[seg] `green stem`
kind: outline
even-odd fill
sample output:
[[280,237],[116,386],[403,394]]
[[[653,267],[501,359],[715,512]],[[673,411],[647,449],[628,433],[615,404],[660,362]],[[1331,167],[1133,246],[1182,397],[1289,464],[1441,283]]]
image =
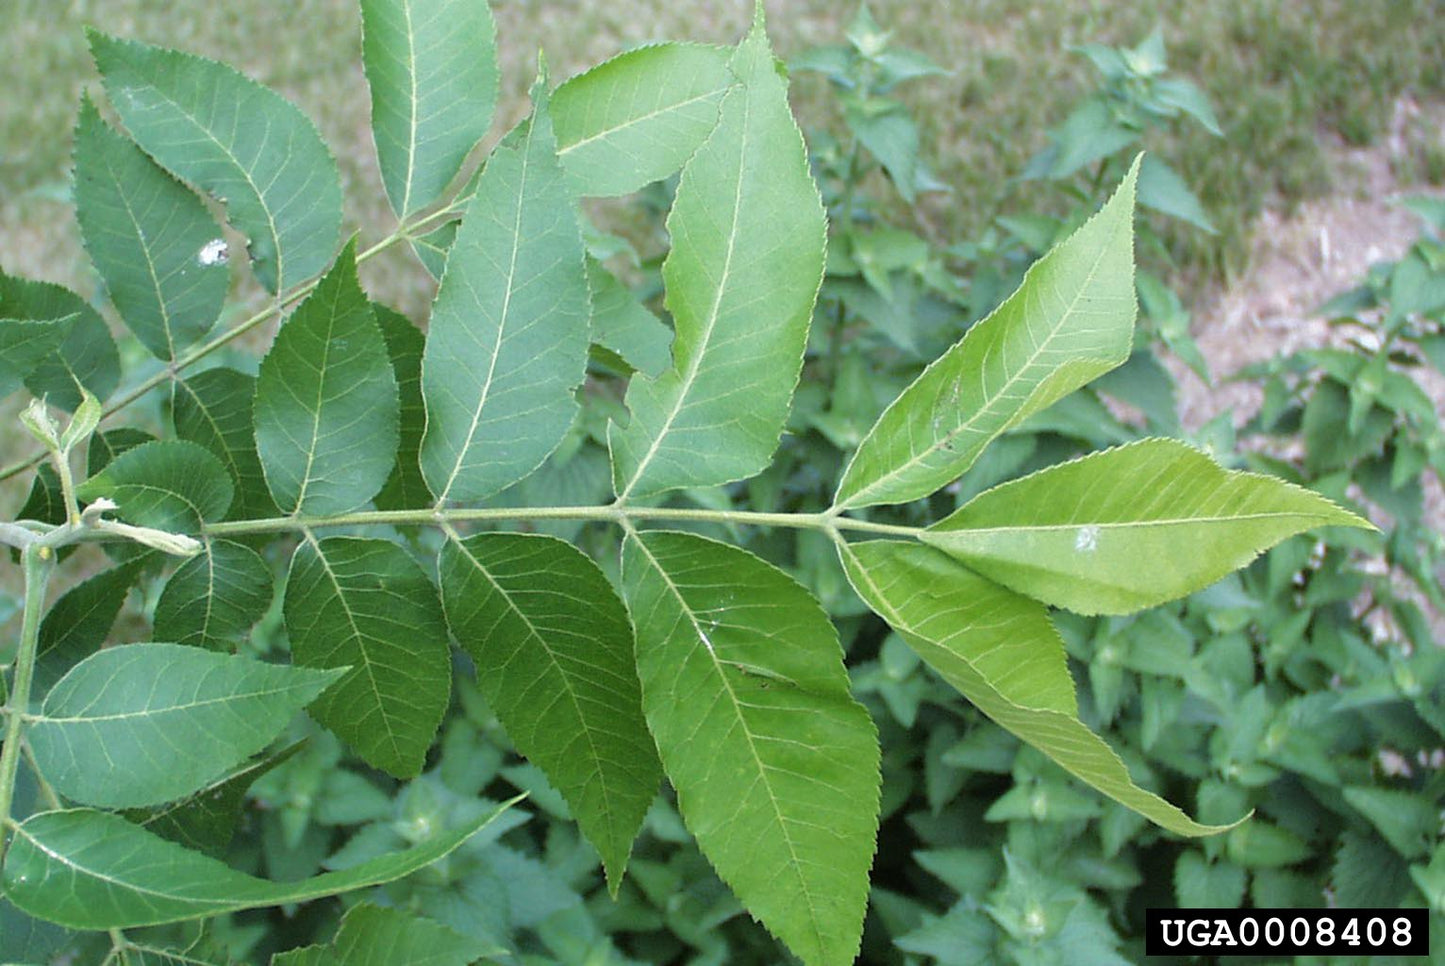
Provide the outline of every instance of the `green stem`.
[[[3,747],[0,751],[0,819],[10,821],[21,749],[23,722],[28,707],[38,648],[39,628],[49,579],[55,567],[55,553],[47,546],[32,545],[21,551],[25,585],[25,596],[21,635],[16,661],[10,699],[5,706],[6,727]],[[0,858],[3,858],[5,843],[0,842]]]
[[[270,305],[209,341],[184,353],[168,366],[118,397],[106,407],[101,418],[105,419],[127,407],[153,389],[178,377],[179,373],[278,314],[288,305],[308,296],[320,282],[319,276],[280,296]],[[357,264],[363,263],[391,246],[458,214],[458,206],[469,199],[457,199],[453,203],[398,229],[357,255]],[[43,451],[0,470],[0,482],[9,479],[39,463],[46,455]]]
[[917,538],[921,528],[876,523],[824,513],[770,513],[750,511],[729,511],[686,508],[655,508],[613,504],[605,506],[587,506],[378,511],[365,511],[328,517],[297,516],[216,523],[207,525],[204,530],[206,536],[215,537],[309,530],[325,527],[387,524],[392,525],[428,525],[446,528],[458,523],[554,520],[578,520],[611,522],[625,527],[642,520],[767,526],[817,530],[829,533],[846,530],[910,538]]

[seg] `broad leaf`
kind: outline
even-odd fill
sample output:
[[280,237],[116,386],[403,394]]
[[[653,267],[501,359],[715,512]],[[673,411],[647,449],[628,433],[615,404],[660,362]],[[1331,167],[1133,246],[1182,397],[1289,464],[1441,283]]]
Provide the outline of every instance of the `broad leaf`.
[[380,304],[372,304],[385,341],[399,395],[398,442],[396,462],[380,492],[374,497],[377,509],[418,509],[430,505],[431,497],[420,469],[419,454],[426,423],[426,410],[421,391],[421,366],[425,343],[424,334],[406,317]]
[[104,496],[119,505],[114,515],[131,524],[171,531],[197,533],[203,522],[215,522],[222,518],[231,505],[234,488],[223,466],[209,451],[196,444],[179,440],[149,442],[126,450],[77,488],[77,495],[88,502]]
[[254,409],[256,447],[272,496],[285,512],[312,515],[332,515],[352,511],[368,503],[383,486],[394,464],[398,431],[398,390],[381,331],[356,275],[354,240],[344,249],[333,268],[283,326],[260,366]]
[[46,320],[0,319],[0,400],[18,390],[42,361],[56,351],[80,316],[78,312],[59,318]]
[[494,949],[492,944],[457,932],[441,924],[401,909],[364,904],[352,908],[343,918],[332,947],[309,947],[275,956],[271,966],[467,966]]
[[124,928],[201,918],[244,909],[302,902],[399,879],[447,855],[505,811],[515,800],[404,852],[391,853],[346,869],[297,882],[273,883],[234,870],[219,861],[171,843],[112,814],[83,809],[39,813],[17,827],[3,869],[7,899],[24,912],[74,928],[97,930]]
[[839,550],[850,582],[867,604],[896,630],[933,669],[997,723],[1041,751],[1079,779],[1167,829],[1182,835],[1211,835],[1230,827],[1200,825],[1163,799],[1135,785],[1118,756],[1078,718],[1072,682],[1064,662],[1063,645],[1043,606],[969,572],[938,550],[916,544],[877,541],[846,545]]
[[544,81],[534,86],[534,114],[493,153],[484,170],[451,250],[432,311],[422,369],[422,388],[427,408],[427,424],[421,450],[421,471],[438,502],[473,502],[501,490],[534,470],[557,445],[572,423],[577,407],[572,394],[584,379],[589,309],[583,245],[570,190],[557,158]]
[[168,840],[222,859],[239,825],[248,790],[258,779],[296,754],[305,744],[304,738],[265,758],[248,763],[212,781],[185,798],[154,809],[133,811],[126,815],[131,821]]
[[335,161],[312,123],[293,104],[226,65],[186,53],[115,38],[89,30],[91,49],[108,97],[136,142],[162,166],[213,195],[225,205],[232,225],[248,238],[253,271],[268,291],[281,292],[292,288],[324,269],[334,253],[342,218],[340,183]]
[[817,601],[787,575],[745,551],[693,535],[655,531],[629,534],[623,547],[623,585],[637,632],[637,661],[646,716],[687,825],[702,850],[745,906],[807,964],[850,963],[858,952],[880,801],[879,752],[875,728],[866,710],[852,699],[835,631]]
[[363,63],[371,94],[373,132],[383,181],[393,210],[403,219],[436,201],[490,125],[497,94],[495,32],[487,0],[362,0]]
[[450,698],[451,664],[447,630],[435,587],[414,560],[400,547],[384,540],[341,537],[301,543],[293,558],[284,597],[284,613],[295,662],[306,667],[352,668],[309,709],[313,717],[351,745],[370,764],[403,779],[418,775]]
[[454,635],[475,661],[478,685],[519,751],[539,766],[566,799],[582,830],[603,858],[614,893],[620,884],[632,843],[656,792],[662,771],[643,717],[630,623],[608,580],[591,560],[565,542],[541,535],[489,533],[446,544],[439,562],[443,604]]
[[221,231],[200,199],[166,172],[134,144],[111,129],[88,99],[83,99],[75,140],[74,187],[76,214],[87,251],[105,283],[107,294],[132,332],[156,356],[167,361],[204,336],[217,321],[231,281]]
[[1177,440],[1149,439],[1094,454],[1001,485],[978,496],[922,533],[922,539],[966,563],[970,568],[1018,592],[1084,614],[1133,612],[1199,590],[1242,566],[1277,542],[1318,525],[1370,526],[1367,522],[1316,494],[1273,477],[1225,470],[1203,453]]
[[1136,310],[1132,244],[1133,205],[1138,162],[1102,210],[1030,268],[1017,291],[923,372],[884,412],[857,449],[841,480],[834,504],[841,508],[908,502],[928,495],[960,476],[995,437],[1122,362],[1130,355]]
[[183,563],[169,578],[156,604],[154,618],[154,635],[161,640],[220,651],[233,651],[272,604],[272,569],[261,556],[244,544],[214,539],[206,544],[205,551]]
[[589,258],[586,263],[592,309],[590,340],[614,353],[633,369],[655,377],[667,368],[671,360],[669,349],[672,339],[672,332],[633,295],[631,291],[595,259]]
[[800,369],[812,310],[823,272],[826,219],[809,171],[805,147],[788,107],[787,92],[759,19],[734,55],[730,66],[741,82],[724,96],[716,129],[686,164],[667,225],[673,244],[663,268],[668,306],[675,322],[674,367],[655,380],[633,377],[625,400],[632,417],[628,426],[613,425],[609,432],[617,494],[624,499],[678,487],[714,485],[751,476],[765,467],[777,445]]
[[625,52],[563,83],[554,94],[552,111],[557,133],[558,154],[579,193],[600,196],[628,194],[678,171],[718,123],[719,104],[732,81],[726,48],[666,42]]
[[40,626],[34,685],[42,694],[77,663],[100,649],[141,570],[141,561],[135,560],[98,573],[68,590],[51,605]]
[[252,418],[252,405],[255,395],[256,377],[228,368],[215,368],[173,381],[171,412],[177,437],[203,446],[222,462],[235,485],[236,494],[228,519],[258,519],[277,515],[278,511],[267,487],[263,470],[257,453]]
[[103,319],[84,299],[60,285],[12,277],[0,272],[0,319],[28,322],[48,322],[64,326],[66,330],[53,350],[31,364],[24,383],[33,395],[46,398],[49,404],[71,411],[80,403],[82,386],[103,402],[115,389],[120,379],[120,366],[117,348]]
[[320,671],[263,663],[244,656],[222,655],[178,644],[134,644],[102,650],[76,665],[47,694],[40,715],[27,727],[27,740],[42,774],[55,789],[75,802],[109,808],[127,808],[159,804],[186,796],[264,748],[287,726],[294,714],[342,675],[339,671]]

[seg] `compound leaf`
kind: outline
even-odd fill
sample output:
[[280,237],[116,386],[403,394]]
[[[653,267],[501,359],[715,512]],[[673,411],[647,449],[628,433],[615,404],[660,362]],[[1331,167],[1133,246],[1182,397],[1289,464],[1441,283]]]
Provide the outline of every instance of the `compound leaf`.
[[685,166],[667,225],[673,243],[663,267],[667,304],[674,318],[673,367],[656,379],[633,377],[626,396],[631,423],[609,429],[615,490],[624,499],[678,487],[714,485],[747,477],[763,469],[777,445],[800,369],[812,310],[823,272],[826,220],[817,190],[809,173],[805,147],[788,107],[787,92],[759,20],[732,57],[731,68],[741,81],[724,95],[716,128]]
[[645,714],[686,823],[704,853],[747,908],[808,965],[852,962],[859,947],[880,803],[879,751],[875,728],[866,710],[852,699],[834,628],[817,602],[790,577],[746,551],[690,534],[653,531],[629,534],[623,548],[623,586],[637,632],[637,658]]
[[1230,827],[1201,825],[1161,798],[1135,785],[1118,756],[1079,719],[1061,641],[1043,606],[972,573],[936,549],[916,544],[878,541],[841,546],[840,554],[851,584],[867,604],[905,638],[906,642],[938,673],[998,724],[1044,753],[1080,780],[1169,830],[1188,836],[1213,834]]
[[284,599],[284,614],[295,662],[308,667],[351,667],[350,672],[335,684],[309,709],[313,717],[351,745],[368,763],[403,779],[418,774],[450,698],[451,666],[447,630],[435,587],[414,560],[398,545],[379,539],[339,537],[301,543],[293,556]]
[[169,578],[156,604],[154,619],[154,635],[162,640],[220,651],[233,650],[271,605],[273,580],[271,568],[259,554],[245,545],[229,541],[214,540],[207,543],[204,552],[183,563]]
[[297,711],[343,674],[339,671],[321,671],[263,663],[244,656],[225,655],[175,644],[132,644],[102,650],[79,663],[48,692],[40,714],[27,728],[27,738],[42,775],[62,794],[79,803],[110,808],[126,808],[159,804],[186,796],[267,746],[286,726]]
[[1205,454],[1179,441],[1151,438],[1088,456],[994,487],[924,531],[921,538],[1000,584],[1049,604],[1088,614],[1125,614],[1202,589],[1255,558],[1259,553],[1289,536],[1323,524],[1369,527],[1367,522],[1314,493],[1262,474],[1226,471]]
[[471,502],[495,493],[533,471],[562,440],[578,409],[572,393],[584,379],[590,314],[583,244],[570,189],[556,155],[544,80],[534,86],[534,113],[489,159],[450,251],[431,315],[421,377],[428,418],[421,450],[421,470],[437,501]]
[[313,124],[292,103],[226,65],[194,55],[117,38],[90,29],[91,50],[110,101],[140,147],[169,171],[210,193],[225,205],[230,222],[246,237],[255,277],[271,292],[286,291],[325,269],[334,252],[342,220],[341,189],[336,163]]
[[177,532],[198,533],[203,522],[215,522],[224,517],[232,502],[234,487],[222,464],[207,450],[199,445],[181,440],[158,440],[137,445],[122,452],[77,488],[77,496],[88,501],[103,497],[113,500],[118,506],[113,515],[133,525]]
[[657,790],[661,769],[642,711],[630,622],[606,577],[590,559],[563,541],[542,535],[487,533],[446,544],[439,563],[443,604],[454,635],[475,661],[478,685],[519,751],[540,767],[566,799],[582,830],[602,855],[614,893],[619,886],[632,843]]
[[40,918],[78,929],[98,930],[144,926],[200,918],[246,909],[302,902],[397,880],[447,855],[509,808],[515,799],[456,828],[402,852],[390,853],[347,869],[296,882],[273,883],[237,871],[219,861],[160,838],[116,815],[83,808],[37,814],[17,827],[3,868],[6,897],[18,908]]
[[[29,371],[24,377],[25,385],[34,396],[46,398],[47,403],[72,412],[82,399],[82,388],[103,401],[115,390],[120,378],[119,354],[108,327],[100,315],[80,296],[60,285],[8,276],[0,270],[0,319],[28,322],[45,322],[62,327],[64,331],[52,349],[34,360],[28,350],[21,355]],[[17,336],[32,334],[32,328],[25,325],[23,333],[11,333],[0,345],[17,342]],[[7,349],[6,355],[20,354],[18,349]]]
[[1007,300],[929,367],[888,407],[861,443],[842,476],[834,504],[841,508],[908,502],[929,495],[966,471],[992,439],[1127,359],[1130,354],[1135,313],[1132,225],[1138,161],[1113,196],[1095,216],[1031,267],[1019,287]]
[[628,194],[678,171],[718,123],[720,101],[733,82],[726,48],[684,43],[662,43],[627,51],[564,82],[553,95],[552,111],[558,143],[558,155],[577,190],[583,195],[604,196]]
[[179,352],[206,335],[217,321],[231,281],[221,231],[200,199],[147,156],[139,147],[110,128],[87,97],[83,100],[75,136],[74,183],[76,215],[88,254],[105,283],[107,293],[128,327],[151,353],[164,360],[174,360]]
[[283,326],[261,364],[257,380],[254,413],[257,452],[273,497],[285,512],[328,516],[355,510],[370,501],[382,487],[394,466],[398,432],[398,390],[384,339],[356,273],[354,240],[346,246],[331,270]]
[[177,437],[203,446],[223,463],[235,486],[235,497],[228,519],[258,519],[277,515],[278,510],[270,494],[256,448],[252,412],[256,383],[255,377],[223,366],[172,381],[171,413]]
[[403,219],[436,201],[490,125],[496,100],[498,83],[494,27],[487,0],[362,0],[363,63],[371,94],[373,132],[383,181],[393,210]]

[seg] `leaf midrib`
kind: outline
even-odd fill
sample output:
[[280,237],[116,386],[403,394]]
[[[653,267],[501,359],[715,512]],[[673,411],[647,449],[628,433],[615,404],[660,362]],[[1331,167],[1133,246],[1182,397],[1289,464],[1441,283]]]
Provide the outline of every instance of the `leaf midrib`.
[[1277,511],[1271,512],[1248,513],[1223,516],[1218,515],[1166,518],[1151,520],[1121,521],[1105,522],[1086,519],[1070,523],[1044,524],[1015,524],[986,527],[974,527],[930,528],[924,532],[939,535],[960,533],[979,534],[1007,533],[1024,531],[1033,532],[1069,531],[1084,527],[1093,527],[1101,530],[1206,524],[1233,523],[1243,521],[1291,519],[1319,519],[1322,525],[1329,525],[1329,517],[1322,514],[1300,511]]
[[[719,90],[715,89],[692,97],[666,105],[642,115],[637,115],[621,123],[558,148],[557,155],[562,158],[569,152],[628,128],[666,114],[681,110],[696,103],[718,95]],[[725,86],[722,90],[724,96],[729,88]]]
[[[1100,245],[1087,275],[1059,319],[1024,362],[984,404],[973,415],[895,468],[856,491],[838,504],[839,509],[870,505],[859,501],[870,499],[872,494],[947,446],[964,433],[973,429],[985,417],[994,414],[994,407],[1025,374],[1034,367],[1040,357],[1059,336],[1062,330],[1074,313],[1084,292],[1093,282],[1100,266],[1109,253],[1109,245]],[[1020,285],[1020,292],[1027,291],[1028,276],[1038,267],[1038,262],[1029,269]],[[903,400],[901,396],[889,406],[889,412]],[[946,354],[935,364],[940,364],[947,358]],[[880,416],[879,425],[884,421]]]

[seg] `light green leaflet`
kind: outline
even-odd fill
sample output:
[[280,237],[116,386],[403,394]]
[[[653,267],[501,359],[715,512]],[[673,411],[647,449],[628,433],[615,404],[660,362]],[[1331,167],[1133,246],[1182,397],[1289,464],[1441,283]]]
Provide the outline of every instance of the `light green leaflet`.
[[[82,386],[103,402],[113,392],[120,379],[120,366],[117,348],[104,319],[81,297],[60,285],[8,276],[0,270],[0,319],[30,322],[48,322],[66,327],[55,350],[37,359],[27,359],[30,370],[24,377],[26,388],[37,397],[44,397],[49,404],[72,412],[80,402]],[[11,338],[5,338],[0,345],[10,344]]]
[[271,966],[467,966],[485,955],[505,955],[490,943],[458,933],[440,924],[401,909],[363,904],[352,908],[343,917],[333,944],[327,947],[311,946],[276,955]]
[[926,370],[885,411],[863,441],[844,472],[834,503],[841,508],[908,502],[928,495],[960,476],[996,436],[1125,361],[1131,351],[1135,312],[1132,221],[1138,160],[1114,195],[1096,215],[1031,267],[1017,291]]
[[256,446],[270,491],[285,512],[320,515],[344,513],[362,507],[381,489],[394,466],[398,434],[398,389],[383,336],[356,274],[354,240],[347,245],[332,268],[281,329],[261,365],[257,379],[254,418]]
[[421,470],[437,502],[472,503],[503,489],[535,469],[559,443],[573,421],[577,406],[572,394],[584,379],[590,311],[582,239],[573,204],[573,193],[557,160],[544,79],[533,86],[534,114],[489,159],[450,252],[431,315],[422,368],[422,390],[428,412],[421,452]]
[[126,450],[77,488],[77,495],[86,502],[104,496],[119,505],[113,515],[131,524],[163,530],[196,533],[203,522],[214,522],[223,518],[232,503],[234,488],[221,463],[207,450],[196,444],[179,440],[150,441]]
[[222,462],[236,488],[235,498],[228,514],[228,519],[256,519],[279,515],[270,494],[256,449],[252,410],[256,389],[256,377],[225,367],[207,370],[172,382],[171,413],[177,437],[203,446]]
[[590,341],[616,354],[628,366],[649,376],[657,376],[671,363],[670,348],[672,333],[657,317],[638,301],[631,291],[595,259],[587,258],[587,270],[592,308]]
[[444,545],[439,564],[443,604],[454,635],[475,661],[478,685],[519,751],[540,767],[566,799],[582,830],[602,856],[613,893],[620,886],[631,845],[658,788],[662,770],[643,717],[630,623],[608,580],[591,560],[562,540],[540,535],[488,533]]
[[297,882],[274,883],[239,872],[221,862],[162,839],[112,814],[83,809],[48,812],[33,816],[16,828],[4,867],[5,896],[20,910],[75,929],[94,930],[126,928],[200,918],[246,909],[302,902],[396,880],[445,856],[498,817],[519,799],[513,799],[487,814],[403,852],[388,854],[345,870]]
[[497,72],[494,28],[487,0],[362,0],[363,63],[371,94],[373,132],[383,181],[394,212],[403,219],[436,201],[490,125],[497,94]]
[[728,49],[685,43],[662,43],[628,51],[566,81],[553,95],[552,112],[557,134],[558,155],[577,189],[582,195],[603,196],[628,194],[678,171],[718,122],[718,105],[734,78],[727,68]]
[[1244,565],[1273,544],[1312,527],[1330,525],[1369,527],[1369,523],[1314,493],[1266,475],[1226,471],[1203,453],[1177,440],[1148,439],[1091,455],[997,486],[924,531],[922,539],[964,562],[973,570],[1028,596],[1085,614],[1124,614],[1171,600],[1203,588]]
[[220,651],[232,650],[245,639],[256,622],[264,616],[272,601],[272,570],[264,559],[250,547],[230,541],[212,540],[207,543],[204,551],[180,565],[167,581],[155,608],[154,635],[162,640]]
[[826,220],[816,186],[810,177],[804,144],[788,108],[787,93],[759,18],[732,58],[731,69],[741,81],[724,96],[716,128],[685,166],[667,225],[673,243],[663,268],[667,305],[675,320],[674,367],[656,379],[633,377],[626,398],[631,423],[609,429],[615,490],[623,500],[678,487],[713,485],[748,477],[764,468],[777,445],[800,370],[812,310],[823,272]]
[[312,123],[294,105],[226,65],[190,54],[111,37],[90,29],[91,50],[108,96],[133,138],[147,154],[176,175],[204,189],[225,204],[230,222],[249,239],[249,251],[255,276],[270,292],[286,291],[321,271],[332,260],[341,224],[341,190],[336,163]]
[[326,668],[348,666],[352,669],[309,709],[314,718],[351,745],[370,764],[402,779],[418,775],[450,698],[451,660],[446,626],[434,585],[406,551],[385,540],[338,537],[301,543],[293,557],[284,597],[284,616],[295,662],[303,666]]
[[858,953],[878,818],[880,783],[878,736],[867,711],[852,698],[835,630],[818,603],[786,574],[743,550],[690,534],[652,531],[628,534],[623,549],[623,587],[637,633],[637,662],[646,716],[686,823],[703,852],[749,911],[809,966],[850,963]]
[[104,649],[79,663],[48,692],[39,717],[27,728],[27,738],[41,773],[56,790],[76,803],[111,808],[128,808],[165,803],[193,792],[267,746],[301,708],[342,675],[340,671],[320,671],[263,663],[244,656],[224,655],[178,644],[134,644]]
[[[1207,835],[1229,827],[1201,825],[1156,795],[1135,786],[1120,758],[1077,717],[1073,686],[1063,662],[1063,646],[1043,606],[973,574],[937,550],[916,544],[877,541],[840,546],[840,555],[851,584],[867,604],[902,635],[912,648],[938,673],[998,724],[1037,748],[1081,780],[1160,825],[1181,835]],[[1013,673],[1015,664],[1034,670],[1033,674]]]
[[77,219],[89,255],[105,282],[106,292],[128,327],[155,356],[168,361],[210,331],[219,316],[231,281],[221,231],[200,199],[161,168],[133,143],[110,129],[87,97],[82,103],[75,139],[74,189]]

